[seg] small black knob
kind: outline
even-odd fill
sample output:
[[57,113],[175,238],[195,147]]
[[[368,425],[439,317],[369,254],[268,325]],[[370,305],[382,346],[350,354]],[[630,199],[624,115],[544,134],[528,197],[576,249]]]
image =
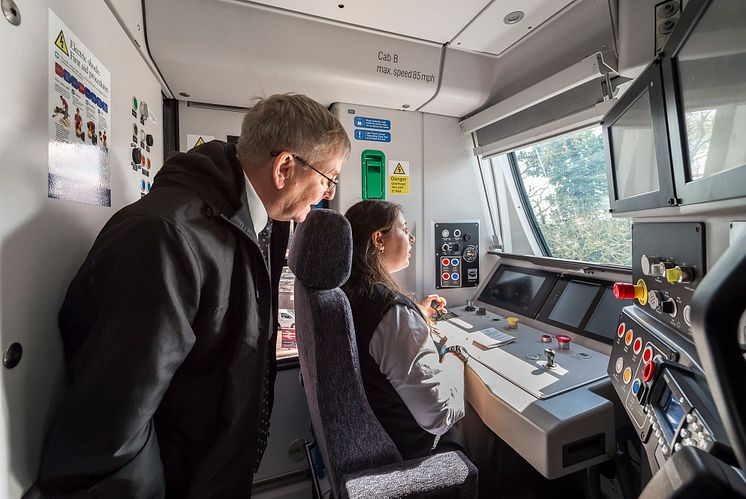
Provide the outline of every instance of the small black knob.
[[3,364],[6,368],[11,369],[15,367],[19,364],[23,354],[23,349],[21,344],[16,342],[10,345],[6,350],[3,357]]
[[145,141],[148,146],[152,146],[154,143],[154,139],[152,135],[153,134],[147,134],[146,137]]
[[468,233],[465,233],[463,237],[464,241],[470,241],[472,239],[472,235]]
[[481,316],[486,316],[486,307],[479,307],[476,313],[476,315]]
[[140,149],[138,148],[133,148],[132,151],[132,160],[134,164],[140,164],[142,159],[142,154]]

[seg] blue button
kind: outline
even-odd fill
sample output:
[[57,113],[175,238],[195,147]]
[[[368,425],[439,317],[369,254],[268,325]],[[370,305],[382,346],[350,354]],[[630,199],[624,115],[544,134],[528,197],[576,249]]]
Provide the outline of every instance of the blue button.
[[458,266],[460,262],[460,260],[456,258],[452,259],[451,260],[451,265],[454,266]]
[[639,379],[635,379],[632,386],[632,390],[634,394],[637,394],[639,392],[640,388],[640,383]]
[[459,275],[458,273],[452,273],[451,276],[452,280],[458,280],[460,276]]

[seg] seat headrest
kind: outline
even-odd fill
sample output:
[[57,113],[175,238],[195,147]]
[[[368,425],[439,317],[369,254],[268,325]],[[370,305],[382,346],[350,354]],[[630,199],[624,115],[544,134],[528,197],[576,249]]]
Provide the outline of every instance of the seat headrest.
[[352,233],[350,224],[342,214],[328,209],[313,209],[308,215],[305,221],[296,227],[289,252],[288,265],[296,277],[308,288],[329,289],[339,287],[350,277],[352,258]]

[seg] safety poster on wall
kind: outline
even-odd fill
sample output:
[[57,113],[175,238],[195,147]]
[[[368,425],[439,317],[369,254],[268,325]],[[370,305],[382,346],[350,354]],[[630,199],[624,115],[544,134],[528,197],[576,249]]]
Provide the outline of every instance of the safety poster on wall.
[[48,70],[49,152],[48,175],[48,197],[104,206],[111,206],[111,185],[109,145],[111,141],[111,73],[95,56],[66,24],[50,9],[48,31],[49,51]]

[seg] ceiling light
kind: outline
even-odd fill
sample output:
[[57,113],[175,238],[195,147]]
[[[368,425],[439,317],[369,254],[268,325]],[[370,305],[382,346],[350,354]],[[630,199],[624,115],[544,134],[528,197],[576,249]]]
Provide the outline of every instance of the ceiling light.
[[512,25],[510,24],[515,24],[522,20],[524,17],[524,12],[522,11],[513,11],[506,15],[503,20],[505,24]]

